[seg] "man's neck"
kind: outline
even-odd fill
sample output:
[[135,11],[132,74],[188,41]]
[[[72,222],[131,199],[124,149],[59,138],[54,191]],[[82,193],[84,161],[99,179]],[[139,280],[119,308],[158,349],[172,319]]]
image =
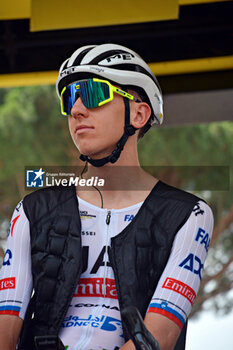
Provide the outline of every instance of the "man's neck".
[[104,186],[97,186],[99,191],[92,187],[88,189],[81,188],[77,188],[77,193],[80,197],[88,202],[97,206],[101,206],[101,195],[104,208],[116,208],[114,209],[124,208],[138,203],[145,200],[145,199],[149,194],[152,188],[154,187],[158,180],[147,173],[138,165],[132,166],[122,166],[115,164],[116,165],[111,165],[100,168],[89,167],[88,171],[83,176],[83,178],[88,179],[92,178],[92,177],[104,180]]
[[88,202],[101,207],[101,196],[102,198],[104,208],[124,208],[143,201],[148,195],[158,180],[143,170],[139,164],[136,139],[132,138],[129,138],[117,162],[113,164],[108,163],[102,167],[95,167],[89,164],[87,172],[83,174],[83,178],[88,179],[93,177],[95,178],[104,180],[104,186],[97,186],[99,191],[92,187],[91,189],[77,188],[77,192],[80,197]]

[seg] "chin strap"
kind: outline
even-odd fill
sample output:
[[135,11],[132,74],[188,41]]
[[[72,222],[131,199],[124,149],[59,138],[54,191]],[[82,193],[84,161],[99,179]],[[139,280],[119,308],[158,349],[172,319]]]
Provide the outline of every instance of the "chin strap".
[[126,142],[127,141],[129,136],[133,135],[136,131],[137,129],[130,125],[130,109],[129,100],[126,98],[124,98],[125,110],[125,122],[124,133],[118,142],[115,149],[113,151],[110,155],[104,158],[100,159],[92,159],[85,155],[80,154],[80,159],[87,162],[96,167],[100,167],[104,165],[109,162],[114,163],[118,160]]

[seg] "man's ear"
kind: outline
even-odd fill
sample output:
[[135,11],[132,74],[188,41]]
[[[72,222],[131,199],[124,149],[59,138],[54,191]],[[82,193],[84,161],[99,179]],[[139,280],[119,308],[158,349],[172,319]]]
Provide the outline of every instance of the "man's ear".
[[151,109],[149,105],[145,102],[141,102],[139,103],[135,103],[133,104],[134,106],[131,105],[131,114],[130,119],[131,123],[135,128],[140,129],[146,124],[149,119],[151,115]]

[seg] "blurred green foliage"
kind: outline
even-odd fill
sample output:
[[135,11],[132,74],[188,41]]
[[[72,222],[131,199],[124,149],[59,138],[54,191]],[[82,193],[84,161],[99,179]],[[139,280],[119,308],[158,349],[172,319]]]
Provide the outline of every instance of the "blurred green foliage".
[[[184,189],[195,191],[209,202],[214,210],[215,217],[218,221],[224,211],[228,211],[232,204],[233,190],[231,183],[233,172],[233,122],[223,122],[173,127],[166,127],[156,128],[148,133],[139,143],[139,150],[140,160],[143,165],[152,165],[161,167],[159,174],[154,174],[168,182]],[[203,177],[201,176],[203,171]]]
[[40,87],[29,87],[9,89],[0,89],[0,184],[1,182],[0,193],[1,203],[4,203],[12,208],[17,203],[24,193],[24,170],[25,166],[45,164],[52,165],[60,164],[69,166],[70,154],[69,150],[72,145],[67,128],[67,120],[61,116],[57,97],[54,86],[42,86]]

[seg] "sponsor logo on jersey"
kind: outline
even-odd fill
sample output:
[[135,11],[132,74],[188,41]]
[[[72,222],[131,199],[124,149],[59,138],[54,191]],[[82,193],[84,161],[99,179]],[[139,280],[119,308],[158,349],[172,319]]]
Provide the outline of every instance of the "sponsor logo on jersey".
[[117,299],[117,293],[116,289],[115,280],[113,279],[105,278],[107,279],[101,278],[81,278],[79,281],[77,288],[75,292],[74,297],[78,297],[82,296],[89,297],[104,297],[113,299]]
[[15,277],[10,277],[12,278],[7,278],[0,280],[0,290],[13,289],[15,289]]
[[196,294],[194,290],[191,287],[184,283],[178,280],[171,278],[167,277],[162,287],[173,291],[180,294],[184,297],[193,305],[194,302],[196,298]]
[[26,187],[29,188],[33,187],[36,188],[43,187],[44,185],[44,172],[41,167],[39,170],[27,170],[26,173]]
[[80,318],[77,316],[72,316],[72,315],[65,318],[62,325],[63,328],[76,327],[85,327],[90,326],[88,327],[98,328],[104,331],[114,332],[120,329],[120,333],[121,331],[120,337],[123,337],[121,320],[108,316],[103,315],[100,317],[89,315],[89,317],[87,318]]
[[125,214],[124,221],[128,221],[128,222],[133,220],[134,216],[135,215],[131,215],[127,214],[126,216]]
[[103,304],[99,304],[83,303],[77,303],[79,304],[75,304],[74,307],[80,308],[81,307],[88,307],[86,308],[92,307],[90,308],[96,307],[100,307],[112,310],[120,311],[119,307],[117,306],[112,306]]
[[200,243],[202,246],[203,244],[206,251],[207,253],[209,248],[210,242],[210,237],[209,233],[208,233],[203,229],[199,227],[195,240],[196,241]]
[[3,262],[3,266],[9,266],[11,265],[12,253],[10,249],[7,249],[4,256]]
[[94,231],[84,231],[83,229],[82,234],[82,235],[89,236],[95,236],[96,234],[96,232]]
[[96,215],[89,214],[88,211],[80,211],[80,218],[83,220],[96,218]]
[[20,201],[16,207],[17,208],[15,208],[18,213],[19,211],[19,210],[22,205],[23,201]]
[[[110,261],[105,261],[105,256],[107,252],[107,257],[111,256],[110,255],[110,253],[111,247],[109,246],[105,247],[105,245],[100,252],[97,258],[97,259],[93,265],[92,268],[90,266],[90,274],[96,274],[99,269],[100,268],[106,266],[111,266],[111,265]],[[89,253],[89,246],[83,246],[82,249],[82,260],[83,266],[82,273],[83,273],[88,269]]]
[[13,231],[16,223],[20,216],[19,214],[18,216],[17,216],[11,221],[8,232],[8,236],[14,237],[13,236]]
[[181,267],[190,271],[197,275],[200,279],[200,281],[202,277],[201,274],[204,267],[204,263],[203,265],[199,257],[191,253],[179,264],[179,267]]
[[195,216],[200,215],[200,214],[203,215],[204,214],[204,210],[201,209],[200,204],[198,201],[197,205],[196,203],[193,209],[194,214],[195,212]]

